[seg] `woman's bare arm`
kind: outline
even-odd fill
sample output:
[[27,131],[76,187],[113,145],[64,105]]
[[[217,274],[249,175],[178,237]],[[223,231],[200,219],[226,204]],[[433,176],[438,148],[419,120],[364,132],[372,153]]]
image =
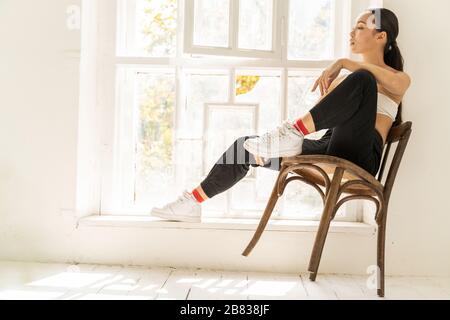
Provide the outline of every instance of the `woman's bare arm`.
[[411,81],[409,75],[404,72],[400,71],[396,72],[380,67],[376,65],[363,62],[354,61],[346,58],[341,59],[342,67],[352,72],[360,69],[364,69],[370,71],[375,77],[378,83],[385,89],[395,95],[402,96],[406,91],[410,85]]

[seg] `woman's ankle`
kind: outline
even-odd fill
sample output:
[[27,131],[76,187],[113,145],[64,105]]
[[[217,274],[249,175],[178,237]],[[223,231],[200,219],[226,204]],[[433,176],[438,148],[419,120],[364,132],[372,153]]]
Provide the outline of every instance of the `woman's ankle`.
[[201,203],[208,199],[209,199],[207,195],[205,193],[201,186],[199,186],[193,190],[192,193],[198,203]]
[[316,131],[313,119],[309,111],[306,115],[298,119],[294,122],[294,127],[301,133],[305,136],[312,133]]

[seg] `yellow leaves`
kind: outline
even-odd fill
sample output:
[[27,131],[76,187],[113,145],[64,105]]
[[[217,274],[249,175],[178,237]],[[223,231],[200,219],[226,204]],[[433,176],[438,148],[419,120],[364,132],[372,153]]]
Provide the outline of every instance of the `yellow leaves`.
[[177,22],[177,0],[166,0],[162,1],[146,0],[147,5],[144,10],[145,17],[143,18],[142,25],[140,25],[140,30],[146,38],[146,45],[145,50],[149,53],[153,53],[155,50],[158,51],[164,50],[165,54],[173,55],[175,50]]
[[236,94],[237,96],[243,94],[245,94],[251,91],[255,86],[259,80],[261,76],[248,76],[242,75],[236,77],[236,85],[237,83],[236,90]]
[[163,23],[164,23],[162,18],[161,17],[161,13],[157,13],[153,18],[155,22],[156,21],[159,25],[163,25]]

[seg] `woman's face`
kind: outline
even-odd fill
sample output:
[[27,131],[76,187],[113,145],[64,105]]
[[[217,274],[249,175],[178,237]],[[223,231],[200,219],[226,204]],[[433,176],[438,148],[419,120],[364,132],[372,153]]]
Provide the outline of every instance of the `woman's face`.
[[375,16],[370,12],[365,12],[357,18],[350,34],[350,46],[352,53],[357,54],[361,54],[383,48],[386,42],[386,32],[377,32],[375,29]]

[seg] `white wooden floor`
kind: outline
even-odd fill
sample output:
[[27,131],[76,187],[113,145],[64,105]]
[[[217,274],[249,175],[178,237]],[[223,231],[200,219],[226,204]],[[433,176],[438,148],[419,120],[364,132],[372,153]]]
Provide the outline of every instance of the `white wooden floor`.
[[[0,299],[153,299],[213,299],[217,300],[240,299],[262,299],[266,300],[281,299],[377,299],[376,290],[368,288],[366,276],[334,275],[319,274],[316,282],[309,281],[308,274],[276,274],[249,272],[235,272],[199,270],[186,270],[171,268],[153,268],[94,265],[80,264],[76,265],[8,262],[0,262]],[[450,278],[386,277],[386,299],[450,299]]]

